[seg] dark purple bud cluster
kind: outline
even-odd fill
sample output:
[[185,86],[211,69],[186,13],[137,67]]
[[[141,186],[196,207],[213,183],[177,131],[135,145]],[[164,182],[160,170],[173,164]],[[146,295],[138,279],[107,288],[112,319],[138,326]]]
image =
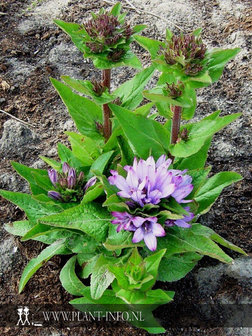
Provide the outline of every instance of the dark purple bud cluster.
[[129,25],[121,22],[114,16],[111,13],[107,12],[106,13],[98,15],[83,25],[90,38],[90,41],[86,42],[86,46],[89,48],[92,53],[97,54],[110,50],[110,58],[112,61],[114,57],[116,61],[123,55],[123,50],[121,51],[116,50],[115,57],[113,53],[119,41],[122,46],[121,42],[128,43],[127,42],[133,33],[133,31]]
[[93,92],[94,92],[96,96],[101,96],[102,94],[106,89],[106,88],[101,81],[97,81],[97,80],[93,78],[92,77],[91,82],[93,86]]
[[172,98],[177,98],[181,96],[183,92],[184,86],[184,84],[183,83],[179,81],[176,85],[175,83],[170,84],[166,83],[166,88],[165,93],[169,93],[167,94]]
[[77,173],[75,169],[69,166],[65,161],[62,166],[62,172],[58,172],[54,169],[49,169],[48,174],[49,178],[55,189],[56,190],[49,191],[48,194],[49,197],[55,200],[63,202],[73,202],[81,200],[87,189],[88,188],[96,183],[96,178],[92,178],[85,182],[84,177],[84,172]]
[[192,76],[197,75],[202,69],[201,61],[204,59],[206,51],[206,47],[203,43],[201,38],[197,37],[192,34],[185,34],[187,35],[172,36],[171,40],[167,41],[167,45],[164,54],[166,63],[170,65],[175,65],[173,64],[180,63],[185,69],[185,73]]

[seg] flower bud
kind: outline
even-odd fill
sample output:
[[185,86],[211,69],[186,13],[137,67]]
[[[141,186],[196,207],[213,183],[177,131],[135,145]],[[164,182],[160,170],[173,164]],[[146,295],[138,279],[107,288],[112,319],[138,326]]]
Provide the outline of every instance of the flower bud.
[[84,188],[85,193],[87,189],[95,184],[97,180],[98,179],[94,176],[95,177],[90,178],[86,184]]
[[66,162],[64,162],[62,166],[62,170],[64,174],[67,174],[70,168],[69,164]]
[[62,197],[59,192],[53,191],[49,191],[48,193],[48,197],[49,197],[54,200],[58,200],[61,201],[62,199]]
[[81,171],[78,176],[77,181],[78,183],[82,181],[84,178],[84,173]]
[[70,168],[68,172],[68,179],[67,177],[68,188],[71,189],[76,185],[76,170],[74,168]]
[[57,170],[51,169],[48,170],[48,175],[53,185],[55,186],[58,180],[58,175],[56,171]]

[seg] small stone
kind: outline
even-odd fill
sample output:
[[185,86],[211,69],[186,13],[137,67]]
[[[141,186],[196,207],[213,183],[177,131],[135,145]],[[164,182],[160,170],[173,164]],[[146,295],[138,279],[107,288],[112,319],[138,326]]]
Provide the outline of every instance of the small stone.
[[0,141],[0,153],[2,157],[11,158],[17,156],[23,158],[25,154],[35,147],[40,141],[39,136],[26,126],[17,121],[10,119],[4,123],[4,128],[2,137]]

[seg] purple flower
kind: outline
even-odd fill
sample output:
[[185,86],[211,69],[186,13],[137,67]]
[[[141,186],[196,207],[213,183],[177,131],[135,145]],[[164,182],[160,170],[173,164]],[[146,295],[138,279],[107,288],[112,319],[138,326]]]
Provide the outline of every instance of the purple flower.
[[95,184],[97,180],[98,179],[94,176],[95,177],[90,178],[87,182],[84,188],[85,193],[87,189]]
[[157,241],[156,237],[160,237],[165,236],[165,231],[162,226],[158,223],[157,222],[157,217],[149,217],[147,218],[142,218],[142,221],[138,221],[138,223],[134,223],[134,224],[137,228],[133,236],[132,243],[137,243],[143,240],[148,248],[152,251],[155,251],[157,247]]
[[54,200],[62,200],[62,197],[60,193],[56,191],[49,191],[48,193],[48,197],[49,197]]
[[175,185],[175,189],[171,196],[175,198],[175,200],[179,203],[188,203],[193,201],[191,200],[184,200],[184,198],[188,196],[191,192],[193,189],[193,185],[191,184],[192,180],[192,177],[189,175],[183,175],[186,171],[187,170],[182,171],[178,170],[172,170],[173,172],[173,176],[172,181]]
[[62,170],[64,174],[67,174],[70,168],[70,167],[67,162],[64,162],[62,166]]
[[129,231],[135,231],[136,229],[136,227],[134,223],[137,223],[137,220],[142,218],[140,217],[135,217],[130,214],[126,212],[111,212],[112,216],[116,218],[110,222],[113,224],[114,224],[118,225],[117,230],[117,232],[119,232],[123,229]]
[[74,168],[70,168],[68,172],[67,183],[68,183],[68,187],[69,189],[73,189],[76,184],[76,170]]
[[191,226],[192,225],[187,222],[189,222],[194,218],[194,214],[191,212],[189,207],[185,207],[184,209],[188,212],[188,215],[184,215],[184,217],[182,219],[172,220],[169,219],[165,221],[165,225],[169,227],[176,225],[180,227],[186,228],[190,228]]
[[48,175],[53,185],[55,186],[58,181],[58,176],[57,171],[53,169],[49,169],[48,171]]
[[171,163],[171,159],[166,159],[166,155],[162,155],[155,164],[153,157],[150,157],[146,160],[140,159],[139,163],[135,157],[133,166],[125,166],[124,168],[127,172],[126,180],[123,176],[119,175],[117,171],[111,171],[112,176],[108,178],[110,184],[115,185],[121,190],[117,194],[121,197],[130,199],[137,203],[142,207],[146,204],[158,204],[162,198],[168,198],[175,190],[175,183],[172,181],[173,177],[173,172],[168,170],[168,168]]

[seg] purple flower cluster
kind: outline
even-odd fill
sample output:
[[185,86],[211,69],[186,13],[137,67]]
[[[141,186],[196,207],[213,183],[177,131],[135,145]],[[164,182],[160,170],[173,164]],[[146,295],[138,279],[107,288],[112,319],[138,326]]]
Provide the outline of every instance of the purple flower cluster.
[[88,188],[92,186],[96,183],[96,177],[90,178],[86,184],[84,181],[84,174],[85,173],[81,172],[77,174],[76,170],[68,165],[65,161],[62,166],[62,173],[58,173],[55,169],[48,169],[48,175],[52,184],[57,191],[53,190],[48,192],[48,196],[54,200],[63,201],[69,201],[74,200],[71,198],[81,198]]
[[166,155],[162,155],[155,164],[153,157],[150,157],[146,160],[140,159],[139,163],[135,157],[133,166],[125,166],[124,168],[127,172],[127,176],[125,179],[123,176],[119,175],[117,171],[111,171],[112,176],[108,178],[110,184],[115,185],[119,189],[118,196],[125,198],[130,199],[142,207],[146,204],[158,204],[162,198],[167,198],[171,196],[179,203],[187,203],[192,201],[183,199],[189,195],[193,188],[191,176],[185,174],[186,171],[174,170],[173,169],[167,170],[171,163],[171,159],[166,159]]
[[[126,203],[131,207],[140,207],[140,211],[146,204],[151,204],[156,205],[160,203],[161,199],[165,199],[172,197],[179,203],[188,203],[192,200],[184,200],[191,192],[193,188],[191,175],[186,174],[186,170],[182,171],[172,169],[168,169],[172,161],[163,155],[155,162],[154,157],[150,157],[146,160],[140,159],[139,161],[135,158],[132,166],[125,166],[124,168],[127,173],[126,179],[115,171],[111,171],[112,176],[108,178],[110,184],[115,186],[120,190],[116,193],[121,197],[127,199]],[[143,240],[148,248],[153,251],[157,248],[157,237],[165,236],[165,230],[158,222],[158,217],[150,217],[134,216],[127,212],[111,212],[115,218],[112,223],[118,225],[117,232],[124,230],[134,232],[132,242],[136,243]],[[187,223],[192,220],[193,216],[188,206],[184,208],[189,214],[182,219],[178,220],[166,220],[165,225],[169,227],[175,225],[186,228],[191,226]]]

